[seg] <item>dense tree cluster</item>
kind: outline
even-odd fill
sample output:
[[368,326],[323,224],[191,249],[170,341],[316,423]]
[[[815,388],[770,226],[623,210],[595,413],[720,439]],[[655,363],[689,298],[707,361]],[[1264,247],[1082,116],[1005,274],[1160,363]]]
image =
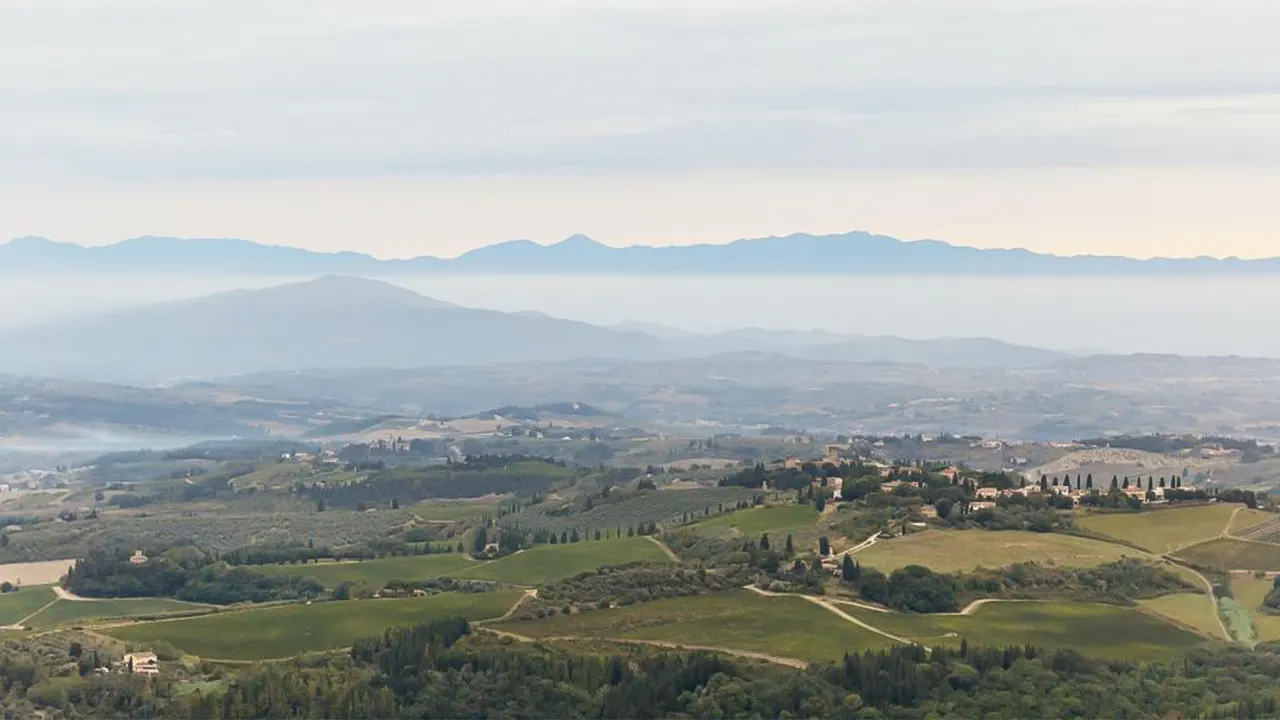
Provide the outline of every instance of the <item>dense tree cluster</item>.
[[957,594],[957,578],[937,573],[923,566],[911,565],[894,571],[887,576],[883,572],[871,568],[861,569],[860,576],[854,583],[863,599],[902,611],[924,613],[954,612],[960,609]]
[[999,569],[982,569],[956,576],[956,588],[963,602],[981,598],[1073,600],[1130,604],[1135,600],[1150,598],[1177,592],[1200,592],[1200,588],[1160,565],[1133,558],[1125,559],[1093,567],[1072,567],[1050,566],[1032,562],[1020,563]]
[[1275,614],[1280,614],[1280,576],[1276,576],[1273,582],[1273,586],[1264,599],[1262,607],[1265,611]]
[[68,590],[86,597],[176,597],[183,600],[216,604],[229,604],[241,602],[261,602],[316,597],[325,590],[316,579],[289,574],[269,575],[214,560],[194,548],[182,548],[140,564],[131,563],[127,553],[95,552],[77,561],[69,571],[65,583]]
[[527,604],[525,616],[532,618],[541,610],[545,614],[569,607],[576,611],[586,611],[625,605],[663,598],[697,595],[741,586],[732,575],[710,572],[703,568],[694,568],[675,565],[640,562],[616,567],[605,567],[550,584],[539,589],[536,600]]

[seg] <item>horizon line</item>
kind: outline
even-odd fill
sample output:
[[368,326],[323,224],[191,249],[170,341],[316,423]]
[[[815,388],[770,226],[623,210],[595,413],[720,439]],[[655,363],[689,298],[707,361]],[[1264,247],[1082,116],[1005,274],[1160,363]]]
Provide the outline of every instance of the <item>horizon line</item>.
[[575,233],[555,241],[540,241],[529,238],[512,238],[474,247],[456,255],[429,255],[383,256],[352,249],[332,250],[317,250],[295,245],[257,241],[239,237],[192,237],[146,234],[98,244],[87,244],[76,241],[58,240],[39,235],[26,235],[14,237],[0,244],[0,249],[24,242],[36,241],[58,246],[69,246],[85,250],[99,250],[112,248],[139,241],[207,242],[241,243],[267,248],[294,250],[321,256],[355,255],[381,262],[403,262],[419,260],[455,260],[475,252],[503,246],[528,244],[547,249],[575,241],[586,241],[611,250],[623,250],[635,248],[659,250],[698,247],[727,247],[733,244],[796,238],[835,239],[857,236],[895,242],[905,245],[939,245],[957,249],[985,252],[1013,252],[1058,259],[1109,259],[1142,262],[1179,261],[1255,262],[1280,261],[1280,256],[1243,257],[1238,255],[1215,256],[1206,254],[1169,256],[1102,255],[1093,253],[1072,254],[1068,255],[1041,251],[1019,246],[984,246],[963,244],[930,238],[905,239],[866,230],[850,230],[844,232],[816,234],[811,232],[799,231],[786,234],[736,238],[719,242],[703,240],[685,243],[651,244],[636,243],[614,245],[583,233]]

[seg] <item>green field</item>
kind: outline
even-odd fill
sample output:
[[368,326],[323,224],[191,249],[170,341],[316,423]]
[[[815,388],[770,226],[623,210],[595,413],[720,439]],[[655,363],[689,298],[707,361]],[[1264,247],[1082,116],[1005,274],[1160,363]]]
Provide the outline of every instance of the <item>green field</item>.
[[527,637],[574,637],[648,640],[742,650],[813,661],[840,659],[846,651],[886,648],[892,641],[855,625],[800,597],[766,597],[740,590],[712,595],[664,599],[620,608],[531,621],[508,621],[496,626]]
[[287,605],[253,610],[226,612],[180,620],[144,623],[110,629],[110,634],[120,639],[139,644],[166,642],[187,653],[209,658],[240,660],[252,660],[287,657],[302,653],[347,647],[359,638],[381,634],[387,627],[411,625],[433,619],[456,616],[477,620],[501,616],[523,596],[520,590],[470,594],[452,593],[423,598],[374,599]]
[[14,624],[53,601],[56,597],[49,586],[23,587],[20,591],[0,595],[0,625],[9,625]]
[[127,598],[119,599],[84,601],[60,600],[29,620],[28,624],[37,629],[43,629],[59,625],[131,617],[210,610],[210,606],[183,602],[164,598]]
[[970,615],[923,615],[877,612],[846,605],[841,606],[848,613],[878,628],[928,645],[959,642],[959,638],[944,636],[954,633],[966,639],[968,643],[995,646],[1032,644],[1038,647],[1072,649],[1090,656],[1138,661],[1169,659],[1207,642],[1202,637],[1134,609],[1100,604],[1061,602],[992,602],[982,606]]
[[696,527],[705,529],[732,528],[745,535],[754,536],[766,533],[782,534],[812,528],[818,519],[819,513],[812,505],[800,505],[792,504],[760,507],[720,515],[700,523]]
[[670,559],[657,544],[643,537],[633,537],[606,541],[587,541],[569,544],[542,545],[490,562],[480,563],[452,575],[456,578],[499,581],[529,585],[543,584],[566,578],[607,565],[620,565],[638,561],[666,562]]
[[1224,639],[1221,628],[1217,620],[1217,603],[1209,594],[1183,593],[1176,593],[1155,598],[1138,601],[1138,605],[1144,610],[1168,619],[1177,624],[1193,629],[1210,638],[1217,639]]
[[270,574],[285,574],[315,577],[329,590],[344,581],[365,582],[379,588],[392,580],[422,580],[456,574],[461,570],[477,564],[462,553],[439,554],[393,557],[357,562],[323,562],[316,564],[297,564],[256,566],[251,569]]
[[1178,551],[1175,556],[1196,565],[1224,570],[1257,570],[1280,571],[1280,545],[1262,544],[1227,538],[1220,538]]
[[1062,534],[1015,531],[955,530],[938,530],[925,532],[881,541],[855,555],[860,563],[887,572],[913,564],[925,566],[939,572],[969,571],[978,567],[997,568],[1021,562],[1035,562],[1077,567],[1089,567],[1115,561],[1124,556],[1142,556],[1140,551],[1099,540]]
[[1158,554],[1165,554],[1177,549],[1219,537],[1227,527],[1233,512],[1239,505],[1216,503],[1210,505],[1156,510],[1137,513],[1091,513],[1078,516],[1077,524],[1086,530],[1133,544]]
[[1233,574],[1230,580],[1230,587],[1236,599],[1244,609],[1251,614],[1258,642],[1273,642],[1280,641],[1280,615],[1267,614],[1261,610],[1262,601],[1272,589],[1274,580],[1270,577],[1257,578],[1250,574]]
[[455,502],[436,500],[427,500],[412,506],[410,510],[421,519],[430,522],[451,522],[460,520],[477,519],[496,514],[499,506],[495,504]]

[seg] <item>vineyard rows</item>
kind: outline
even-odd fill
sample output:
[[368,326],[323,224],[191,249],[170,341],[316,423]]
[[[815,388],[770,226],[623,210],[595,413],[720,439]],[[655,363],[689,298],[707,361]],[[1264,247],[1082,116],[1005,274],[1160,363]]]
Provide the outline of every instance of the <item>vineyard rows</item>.
[[1274,519],[1250,528],[1239,534],[1239,538],[1255,542],[1280,545],[1280,519]]
[[732,511],[738,501],[751,499],[761,491],[728,487],[682,490],[653,491],[611,503],[602,503],[587,511],[553,515],[546,506],[535,506],[503,518],[500,522],[505,525],[515,525],[528,530],[546,530],[564,532],[574,529],[581,531],[594,529],[625,528],[648,523],[677,523],[683,520],[686,513],[693,517],[701,518],[709,510],[711,516],[719,515],[722,505],[725,512]]

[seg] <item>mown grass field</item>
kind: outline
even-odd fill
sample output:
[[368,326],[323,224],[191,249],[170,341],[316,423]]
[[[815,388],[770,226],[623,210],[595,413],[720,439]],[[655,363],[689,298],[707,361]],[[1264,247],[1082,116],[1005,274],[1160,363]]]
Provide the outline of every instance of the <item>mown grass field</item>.
[[855,555],[860,563],[887,572],[913,564],[925,566],[939,572],[969,571],[978,567],[997,568],[1028,561],[1065,566],[1088,567],[1115,561],[1124,556],[1142,556],[1140,551],[1099,540],[1061,534],[1014,531],[954,530],[936,530],[881,541]]
[[1077,517],[1077,524],[1088,531],[1134,544],[1157,554],[1165,554],[1179,548],[1203,542],[1220,536],[1227,527],[1234,510],[1241,506],[1222,503],[1208,505],[1156,510],[1134,513],[1088,513]]
[[[1063,602],[994,602],[983,605],[971,615],[924,615],[876,612],[846,605],[841,606],[846,612],[888,632],[929,645],[959,643],[962,636],[969,643],[995,646],[1032,644],[1040,647],[1070,649],[1095,657],[1138,661],[1170,659],[1207,642],[1205,638],[1134,609],[1100,604]],[[946,637],[949,632],[961,637]]]
[[45,605],[53,601],[56,597],[49,586],[25,587],[18,591],[0,595],[0,625],[11,625],[35,612]]
[[481,563],[452,574],[456,578],[500,581],[528,585],[538,585],[562,579],[607,565],[619,565],[637,561],[668,562],[668,557],[658,545],[643,537],[632,537],[612,540],[586,541],[570,544],[542,545],[490,562]]
[[1230,586],[1233,594],[1242,607],[1251,614],[1258,642],[1273,642],[1280,641],[1280,615],[1267,614],[1261,610],[1262,601],[1272,589],[1274,581],[1271,577],[1257,578],[1250,574],[1237,574],[1231,575]]
[[1197,631],[1209,638],[1218,639],[1225,639],[1217,619],[1217,603],[1209,594],[1184,593],[1176,593],[1155,598],[1138,601],[1138,606],[1145,610]]
[[60,600],[29,620],[27,624],[36,629],[43,629],[59,625],[152,615],[210,610],[211,606],[196,604],[161,598],[128,598],[90,601],[78,601]]
[[494,626],[527,637],[574,637],[648,640],[742,650],[813,661],[839,660],[846,651],[884,648],[893,642],[849,622],[800,597],[766,597],[740,590],[711,595],[666,599],[609,610],[591,612],[532,621],[508,621]]
[[801,505],[791,504],[759,507],[720,515],[700,523],[696,527],[703,529],[731,528],[745,535],[756,536],[766,533],[780,534],[813,528],[820,513],[811,505]]
[[207,658],[238,660],[254,660],[288,657],[302,653],[347,647],[359,638],[381,634],[387,627],[411,625],[433,619],[457,616],[478,620],[501,616],[523,596],[521,591],[510,590],[490,593],[462,594],[443,594],[425,598],[376,599],[289,605],[250,610],[218,613],[189,619],[142,623],[109,629],[108,633],[119,639],[140,644],[166,642],[187,653]]
[[1196,565],[1224,570],[1257,570],[1280,571],[1280,545],[1262,544],[1227,538],[1219,538],[1181,550],[1176,553],[1177,557]]
[[270,574],[283,574],[314,577],[328,589],[332,589],[344,581],[365,582],[380,588],[391,580],[424,580],[437,577],[453,575],[464,569],[478,564],[461,553],[437,554],[394,557],[355,562],[325,562],[301,565],[292,564],[255,566],[250,569]]

